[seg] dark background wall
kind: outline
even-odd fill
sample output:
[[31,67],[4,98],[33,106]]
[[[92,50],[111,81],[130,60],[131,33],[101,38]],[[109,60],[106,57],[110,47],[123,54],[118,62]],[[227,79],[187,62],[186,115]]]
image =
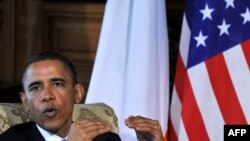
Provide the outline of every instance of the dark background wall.
[[[22,70],[26,60],[34,53],[42,51],[55,51],[65,55],[73,62],[76,68],[80,82],[83,83],[86,89],[88,88],[90,78],[95,57],[105,5],[105,0],[0,0],[0,102],[19,102],[19,91],[21,91],[21,86],[20,82]],[[178,50],[181,26],[182,18],[183,14],[184,0],[166,0],[168,25],[170,49],[170,75],[171,89],[173,84],[176,60]]]

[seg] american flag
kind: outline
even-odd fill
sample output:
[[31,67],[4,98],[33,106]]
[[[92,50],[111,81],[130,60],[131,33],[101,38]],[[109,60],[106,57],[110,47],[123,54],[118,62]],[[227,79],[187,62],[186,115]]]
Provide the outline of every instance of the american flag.
[[210,141],[223,141],[224,136],[223,129],[225,124],[250,124],[250,0],[186,0],[186,4],[183,21],[180,45],[175,81],[170,109],[169,138],[170,141]]

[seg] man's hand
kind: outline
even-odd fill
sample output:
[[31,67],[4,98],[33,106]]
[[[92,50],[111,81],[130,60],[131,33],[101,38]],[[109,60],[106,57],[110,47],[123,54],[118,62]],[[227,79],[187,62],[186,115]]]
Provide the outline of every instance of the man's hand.
[[133,117],[135,116],[130,116],[129,118],[125,120],[125,124],[130,128],[133,128],[135,131],[137,135],[138,140],[141,141],[163,141],[163,135],[161,127],[158,121],[159,120],[154,120],[147,118],[139,116]]
[[94,119],[80,119],[82,120],[78,120],[73,123],[72,123],[68,137],[67,141],[92,141],[93,139],[94,138],[99,135],[109,131],[111,130],[111,125],[109,122],[105,121],[98,120]]

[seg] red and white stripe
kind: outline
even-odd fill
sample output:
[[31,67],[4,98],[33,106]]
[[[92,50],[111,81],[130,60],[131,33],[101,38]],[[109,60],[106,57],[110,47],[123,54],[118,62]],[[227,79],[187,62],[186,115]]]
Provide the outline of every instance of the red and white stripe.
[[186,18],[184,15],[181,38],[180,49],[176,71],[176,75],[170,110],[170,120],[168,132],[169,140],[172,141],[188,141],[186,140],[195,141],[218,141],[223,140],[224,133],[223,132],[224,124],[248,124],[250,121],[250,105],[249,107],[250,97],[250,40],[238,45],[199,64],[188,69],[186,69],[187,59],[191,32],[187,24]]

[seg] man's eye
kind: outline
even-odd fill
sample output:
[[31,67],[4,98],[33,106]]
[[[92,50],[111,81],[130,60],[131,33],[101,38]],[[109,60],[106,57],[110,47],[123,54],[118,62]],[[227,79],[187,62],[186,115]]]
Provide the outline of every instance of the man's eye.
[[37,86],[32,86],[31,88],[30,86],[30,91],[37,91],[41,89],[41,87]]
[[54,86],[64,86],[64,84],[62,83],[54,83]]

